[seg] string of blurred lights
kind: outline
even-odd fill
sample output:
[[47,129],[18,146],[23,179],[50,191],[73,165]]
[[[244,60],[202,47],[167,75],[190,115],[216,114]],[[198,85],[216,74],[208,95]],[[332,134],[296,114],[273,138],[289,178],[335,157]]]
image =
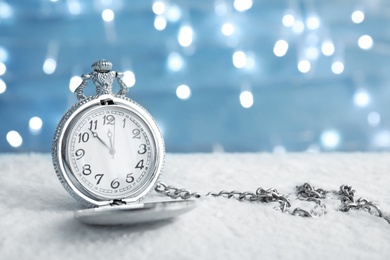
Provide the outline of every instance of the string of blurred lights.
[[[326,32],[326,24],[321,19],[314,8],[310,8],[308,14],[302,14],[300,9],[294,4],[290,4],[280,20],[281,32],[274,44],[272,52],[277,59],[281,59],[293,50],[292,46],[296,46],[296,68],[303,76],[312,75],[321,54],[332,59],[329,70],[336,76],[344,73],[348,65],[344,62],[343,49],[352,46],[342,46]],[[188,14],[189,7],[180,2],[164,0],[154,0],[151,5],[151,10],[154,14],[153,26],[157,31],[162,32],[171,24],[179,24],[176,36],[176,41],[179,46],[169,50],[166,60],[167,69],[172,73],[177,73],[185,69],[187,63],[190,58],[188,54],[194,52],[197,38],[197,33],[191,23],[191,18]],[[250,11],[254,4],[253,0],[215,0],[213,13],[221,20],[220,32],[225,38],[224,42],[232,51],[231,62],[233,67],[244,73],[249,73],[255,69],[260,59],[254,51],[247,48],[236,38],[241,29],[235,18],[243,16]],[[98,10],[105,27],[106,40],[114,43],[117,39],[115,23],[116,11],[120,12],[120,8],[114,6],[124,4],[108,0],[100,0]],[[42,67],[44,74],[51,75],[56,72],[59,52],[61,47],[58,41],[52,41],[48,45]],[[330,150],[337,149],[342,141],[342,135],[337,129],[326,129],[320,134],[319,142],[324,150]],[[4,46],[0,46],[0,94],[4,95],[7,91],[7,69],[8,51]],[[367,107],[372,102],[370,92],[364,87],[358,86],[354,92],[352,98],[352,103],[361,108]],[[256,101],[253,93],[252,86],[241,87],[237,100],[243,108],[248,109],[252,108]],[[189,83],[181,82],[175,89],[176,98],[189,101],[194,94]],[[374,39],[368,33],[359,36],[354,44],[364,51],[370,51],[375,45]],[[0,1],[0,22],[11,18],[15,15],[12,5],[4,1]],[[22,137],[16,130],[10,130],[5,137],[11,147],[20,147],[24,141]],[[69,14],[75,16],[83,13],[83,4],[78,0],[65,0]],[[390,132],[382,131],[375,137],[373,142],[376,147],[390,147]],[[352,10],[350,20],[357,25],[363,23],[366,19],[365,10],[360,6]],[[34,116],[29,120],[29,129],[32,134],[38,135],[43,126],[43,122],[40,117]],[[367,124],[371,127],[378,127],[381,122],[381,114],[377,111],[372,111],[367,114]],[[124,81],[130,88],[136,84],[136,74],[129,68],[125,68],[124,75]],[[69,88],[72,93],[82,81],[81,77],[74,73],[69,82]],[[287,148],[281,145],[276,145],[273,150],[276,154],[286,152]],[[312,152],[321,150],[317,147],[312,145],[306,150]],[[57,5],[61,0],[46,0]]]

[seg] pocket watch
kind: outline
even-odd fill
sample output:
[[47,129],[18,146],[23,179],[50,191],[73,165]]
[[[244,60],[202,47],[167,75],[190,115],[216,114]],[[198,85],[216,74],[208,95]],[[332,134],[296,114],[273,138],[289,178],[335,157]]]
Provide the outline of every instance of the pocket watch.
[[[106,60],[99,60],[92,64],[93,72],[82,75],[82,82],[75,92],[79,101],[70,108],[61,119],[54,136],[52,147],[52,159],[57,176],[67,192],[82,204],[91,209],[84,209],[75,212],[75,217],[81,221],[90,224],[130,224],[169,218],[190,210],[194,205],[192,201],[177,201],[140,203],[140,201],[155,187],[156,183],[163,171],[165,154],[164,143],[161,133],[153,117],[141,106],[125,96],[128,91],[126,84],[122,81],[123,73],[112,71],[112,63]],[[96,87],[96,94],[89,97],[84,96],[84,90],[90,79]],[[113,83],[116,78],[121,90],[116,94],[112,93]]]

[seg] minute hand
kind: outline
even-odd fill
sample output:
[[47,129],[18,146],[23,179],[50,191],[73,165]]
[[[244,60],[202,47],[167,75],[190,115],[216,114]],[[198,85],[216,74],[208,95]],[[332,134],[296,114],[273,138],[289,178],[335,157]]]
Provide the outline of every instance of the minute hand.
[[99,137],[97,132],[95,132],[90,129],[89,129],[92,133],[93,137],[96,138],[105,146],[111,151],[111,148]]

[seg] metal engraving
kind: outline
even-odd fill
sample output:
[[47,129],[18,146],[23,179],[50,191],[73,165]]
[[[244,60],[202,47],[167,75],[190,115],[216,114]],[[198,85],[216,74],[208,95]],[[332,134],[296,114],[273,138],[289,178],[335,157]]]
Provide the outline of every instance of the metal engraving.
[[86,99],[86,96],[84,94],[84,89],[87,85],[90,78],[94,84],[96,88],[96,96],[106,95],[108,94],[112,94],[112,90],[114,79],[116,78],[120,88],[119,92],[115,95],[120,96],[124,96],[128,93],[128,88],[122,79],[124,75],[119,72],[111,71],[112,63],[106,60],[102,59],[103,60],[99,60],[92,64],[91,68],[92,67],[94,71],[88,74],[82,74],[82,83],[76,88],[75,92],[78,99],[81,100]]

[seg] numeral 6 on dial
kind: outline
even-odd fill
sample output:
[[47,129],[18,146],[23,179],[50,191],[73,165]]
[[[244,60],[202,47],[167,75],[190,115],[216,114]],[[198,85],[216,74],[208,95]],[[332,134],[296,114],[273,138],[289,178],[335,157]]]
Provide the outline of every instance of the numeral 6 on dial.
[[119,178],[115,179],[111,182],[111,188],[115,189],[119,187],[120,185],[120,181],[119,183],[118,179]]

